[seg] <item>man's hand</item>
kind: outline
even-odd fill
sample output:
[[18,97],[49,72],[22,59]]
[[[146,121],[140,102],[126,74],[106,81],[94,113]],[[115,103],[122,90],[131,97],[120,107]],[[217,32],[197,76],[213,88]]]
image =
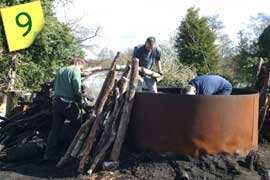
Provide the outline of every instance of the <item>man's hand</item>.
[[162,76],[163,76],[163,72],[157,72]]

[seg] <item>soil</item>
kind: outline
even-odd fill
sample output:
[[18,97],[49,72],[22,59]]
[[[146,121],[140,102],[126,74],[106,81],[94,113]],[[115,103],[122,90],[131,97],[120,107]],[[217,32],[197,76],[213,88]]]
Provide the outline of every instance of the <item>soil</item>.
[[34,160],[15,162],[10,162],[0,161],[0,180],[53,180],[75,180],[79,179],[96,180],[173,180],[189,179],[196,180],[217,180],[215,179],[229,180],[233,179],[238,180],[270,180],[270,153],[269,144],[265,143],[260,145],[257,151],[250,152],[248,156],[244,157],[234,154],[235,155],[222,153],[214,155],[203,154],[198,157],[185,156],[171,157],[169,154],[161,156],[149,152],[139,153],[128,151],[126,149],[121,158],[121,162],[118,167],[112,167],[115,169],[110,169],[99,171],[91,176],[79,176],[76,171],[77,167],[77,162],[71,162],[63,168],[55,168],[55,161],[43,162],[38,158]]

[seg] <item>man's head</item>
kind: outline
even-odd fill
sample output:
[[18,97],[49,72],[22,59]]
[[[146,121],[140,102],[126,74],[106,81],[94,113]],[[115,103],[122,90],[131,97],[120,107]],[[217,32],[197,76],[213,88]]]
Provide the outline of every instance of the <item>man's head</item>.
[[191,85],[188,85],[184,87],[181,89],[181,94],[184,95],[196,95],[196,88],[195,87]]
[[148,51],[150,51],[154,48],[156,47],[156,41],[155,37],[149,37],[146,39],[145,46]]
[[75,58],[71,61],[71,65],[81,70],[82,71],[85,65],[85,61],[83,59],[79,58]]

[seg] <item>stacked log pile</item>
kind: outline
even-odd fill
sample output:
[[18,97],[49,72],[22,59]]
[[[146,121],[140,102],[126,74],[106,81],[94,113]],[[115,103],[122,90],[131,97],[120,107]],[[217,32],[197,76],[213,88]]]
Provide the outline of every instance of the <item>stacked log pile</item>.
[[139,62],[133,61],[131,65],[127,65],[126,68],[121,77],[117,82],[116,77],[116,61],[119,55],[119,52],[112,63],[110,70],[106,78],[94,108],[89,118],[86,120],[77,133],[73,141],[64,155],[57,164],[57,167],[61,167],[65,165],[67,161],[73,158],[78,158],[80,161],[78,169],[79,173],[84,173],[88,169],[87,173],[91,174],[98,166],[101,166],[107,156],[112,161],[118,161],[121,150],[124,140],[131,112],[138,81],[139,73]]
[[5,154],[6,149],[14,147],[18,147],[21,145],[34,141],[38,141],[41,139],[46,139],[48,135],[50,128],[52,116],[51,117],[52,105],[52,99],[51,94],[52,84],[51,82],[47,82],[42,85],[40,92],[36,92],[36,96],[31,104],[27,105],[27,109],[20,109],[16,111],[18,112],[13,112],[10,117],[6,118],[1,118],[4,120],[0,124],[0,150],[1,154]]

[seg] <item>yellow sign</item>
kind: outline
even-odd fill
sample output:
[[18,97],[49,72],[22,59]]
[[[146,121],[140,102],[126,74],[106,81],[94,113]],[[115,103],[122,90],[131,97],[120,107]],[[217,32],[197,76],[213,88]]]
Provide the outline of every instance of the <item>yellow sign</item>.
[[8,43],[9,51],[14,51],[27,48],[32,44],[34,40],[37,35],[42,29],[44,25],[44,18],[42,9],[40,1],[35,1],[33,2],[14,6],[1,9],[1,14],[4,26],[6,37]]

